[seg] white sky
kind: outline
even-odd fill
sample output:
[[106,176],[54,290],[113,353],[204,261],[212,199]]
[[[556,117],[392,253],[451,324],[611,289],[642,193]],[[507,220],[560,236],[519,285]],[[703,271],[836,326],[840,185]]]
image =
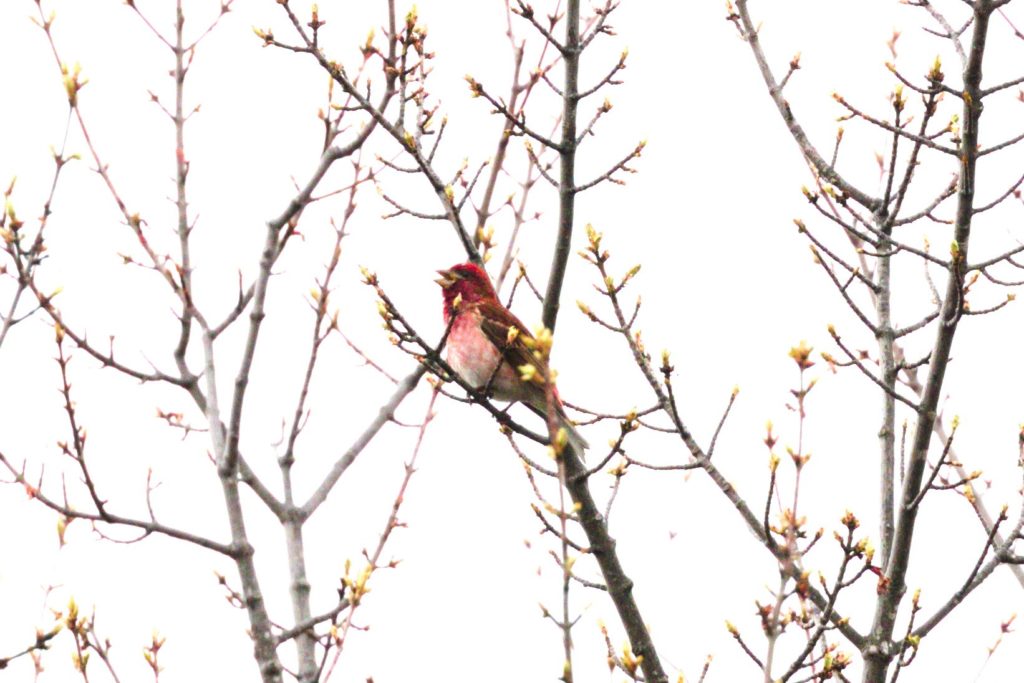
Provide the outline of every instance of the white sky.
[[[626,83],[606,93],[615,105],[581,155],[578,177],[592,177],[642,139],[650,141],[626,187],[607,185],[580,197],[578,247],[587,221],[603,232],[617,272],[644,263],[632,290],[644,296],[641,326],[650,351],[672,349],[684,416],[705,445],[735,384],[743,390],[717,449],[718,464],[755,508],[761,508],[768,482],[762,425],[771,418],[784,445],[796,443],[796,420],[784,406],[798,377],[785,352],[800,340],[832,352],[825,325],[833,322],[855,348],[874,348],[816,267],[791,222],[797,216],[828,235],[799,192],[808,176],[762,85],[747,46],[737,38],[721,3],[655,3],[628,0],[614,16],[616,32],[587,58],[584,82],[605,73],[624,46],[630,49]],[[334,680],[555,680],[561,671],[560,634],[540,616],[539,603],[556,606],[560,582],[529,506],[534,498],[521,466],[482,410],[441,401],[402,511],[404,522],[384,555],[403,559],[397,571],[378,573],[357,622],[371,628],[352,637]],[[122,680],[146,680],[141,651],[153,628],[166,636],[163,681],[256,680],[242,613],[227,606],[212,572],[235,578],[233,565],[216,555],[159,538],[126,547],[98,541],[82,521],[71,525],[64,548],[57,547],[54,515],[27,500],[19,487],[0,488],[0,656],[21,649],[72,594],[81,606],[97,606],[99,632],[111,638]],[[291,41],[284,15],[272,0],[242,0],[200,48],[187,87],[201,110],[187,128],[191,203],[198,217],[195,288],[214,317],[233,303],[237,270],[253,276],[267,218],[276,216],[314,167],[322,133],[314,114],[325,100],[326,79],[309,58],[261,48],[252,25]],[[665,666],[691,680],[712,653],[711,681],[752,680],[755,671],[722,626],[728,618],[761,650],[753,600],[768,601],[778,574],[731,508],[704,477],[630,471],[612,511],[612,531]],[[121,194],[168,246],[174,221],[172,127],[149,100],[147,89],[171,102],[170,59],[130,10],[119,4],[52,0],[58,47],[91,80],[81,94],[81,108]],[[205,434],[182,439],[154,418],[157,407],[197,416],[182,394],[117,378],[77,352],[71,377],[97,480],[117,510],[143,515],[146,468],[163,483],[155,495],[157,514],[168,523],[226,538],[223,508]],[[883,66],[892,29],[902,29],[899,63],[911,74],[924,73],[939,50],[955,80],[954,55],[917,27],[919,10],[880,0],[849,2],[752,3],[770,56],[779,70],[799,50],[803,61],[786,94],[819,147],[830,150],[839,111],[832,90],[882,116],[892,84]],[[121,265],[119,254],[136,248],[97,176],[82,162],[69,167],[58,192],[43,283],[61,287],[61,311],[98,341],[115,334],[119,359],[168,367],[175,323],[168,294],[151,274]],[[347,240],[334,298],[345,331],[393,373],[406,374],[412,363],[388,347],[357,266],[368,265],[420,332],[436,337],[442,329],[433,271],[464,259],[448,223],[378,219],[387,209],[367,186]],[[1014,307],[995,317],[967,320],[959,333],[944,408],[962,419],[958,448],[966,466],[992,478],[989,508],[1019,507],[1016,428],[1022,418],[1012,388],[1022,380]],[[52,173],[47,147],[60,144],[67,109],[59,77],[30,0],[0,2],[0,53],[4,105],[0,112],[0,184],[19,176],[13,200],[21,219],[37,217]],[[308,292],[328,255],[329,225],[344,204],[323,205],[303,216],[304,241],[291,245],[273,281],[266,337],[258,354],[243,445],[255,467],[276,490],[281,419],[290,417],[309,338]],[[451,120],[438,165],[448,177],[463,157],[476,164],[491,155],[501,123],[482,100],[470,100],[464,74],[503,94],[511,68],[502,2],[418,2],[435,58],[432,90]],[[851,371],[833,376],[819,362],[805,438],[814,457],[800,491],[810,528],[832,532],[845,509],[854,510],[877,540],[875,437],[880,409],[877,393]],[[391,427],[368,448],[306,530],[315,613],[331,606],[343,563],[377,542],[414,440],[414,431]],[[63,463],[54,442],[65,439],[51,329],[40,316],[16,328],[0,353],[0,449],[57,487]],[[588,325],[572,303],[581,298],[600,310],[588,265],[572,258],[554,354],[563,396],[597,409],[619,412],[652,402],[621,341]],[[296,472],[298,489],[306,492],[374,414],[391,387],[334,339],[329,342]],[[918,660],[900,680],[975,681],[1003,621],[1023,607],[1021,587],[1000,571],[924,642]],[[961,585],[985,540],[969,506],[952,493],[930,497],[923,510],[908,583],[922,587],[925,616]],[[608,622],[617,648],[625,641],[606,596],[577,588],[577,681],[608,679],[597,621]],[[275,620],[288,624],[287,567],[279,528],[255,503],[247,509],[265,594]],[[384,23],[383,7],[323,2],[324,40],[337,59],[352,62],[369,28]],[[519,255],[542,280],[553,235],[555,194],[540,184],[532,199],[543,219],[524,228]],[[871,190],[877,182],[874,155],[889,143],[851,124],[843,154],[857,183]],[[896,321],[904,325],[930,306],[918,262],[900,263]],[[986,70],[988,84],[1019,75],[1020,51],[998,21]],[[988,215],[975,245],[981,255],[1018,239],[1019,210]],[[1021,115],[1011,93],[986,109],[987,143],[1018,134]],[[1008,681],[1023,664],[1019,636],[1010,634],[977,680]],[[986,203],[1021,173],[1019,153],[981,170],[979,201]],[[425,184],[385,174],[382,187],[424,212],[437,212]],[[632,453],[645,460],[668,462],[683,457],[678,443],[638,436]],[[867,579],[839,607],[867,631],[874,586]],[[236,332],[221,343],[222,391],[229,392],[242,336]],[[64,647],[46,656],[43,682],[73,680]],[[158,27],[171,31],[170,3],[139,2]],[[186,2],[191,29],[206,25],[216,4]],[[398,413],[406,423],[421,419],[428,395],[421,390]],[[834,568],[835,552],[822,548],[807,560],[812,570]],[[538,306],[517,296],[516,312],[531,324],[539,320]],[[602,425],[585,432],[592,445],[614,437],[617,427]],[[5,672],[12,681],[32,679],[24,658]],[[504,214],[494,219],[501,254],[510,223]],[[930,188],[946,184],[946,166],[929,171]],[[329,175],[325,190],[345,184],[347,169]],[[552,99],[537,94],[537,127]],[[1005,294],[980,288],[979,307]],[[950,237],[936,229],[929,238],[943,250]],[[68,150],[86,153],[80,135],[72,134]],[[512,142],[513,164],[522,164],[522,147]],[[381,135],[372,149],[395,152]],[[596,577],[596,567],[581,561],[580,573]],[[60,585],[44,603],[44,585]],[[580,109],[587,121],[598,99]],[[911,347],[927,349],[928,332]]]

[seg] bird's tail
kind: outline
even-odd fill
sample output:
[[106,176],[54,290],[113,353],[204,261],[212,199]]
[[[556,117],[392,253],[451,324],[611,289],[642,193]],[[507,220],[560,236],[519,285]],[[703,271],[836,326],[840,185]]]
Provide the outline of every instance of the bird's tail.
[[[585,450],[589,448],[589,444],[566,414],[560,403],[556,404],[557,410],[557,416],[560,427],[565,429],[569,444],[580,458],[583,459]],[[547,420],[547,414],[543,407],[529,403],[524,404],[543,419]]]
[[589,444],[583,436],[579,432],[574,424],[563,414],[560,417],[560,424],[566,431],[569,444],[581,459],[584,457],[584,451],[589,448]]

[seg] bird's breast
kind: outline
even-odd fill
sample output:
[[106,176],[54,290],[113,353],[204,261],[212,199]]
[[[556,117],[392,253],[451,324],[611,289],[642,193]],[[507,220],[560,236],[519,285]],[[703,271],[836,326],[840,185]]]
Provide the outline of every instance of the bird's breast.
[[479,313],[471,310],[457,316],[451,330],[447,344],[447,362],[466,382],[479,389],[490,387],[493,397],[499,400],[518,400],[517,390],[520,384],[513,368],[503,362],[501,353],[481,331]]

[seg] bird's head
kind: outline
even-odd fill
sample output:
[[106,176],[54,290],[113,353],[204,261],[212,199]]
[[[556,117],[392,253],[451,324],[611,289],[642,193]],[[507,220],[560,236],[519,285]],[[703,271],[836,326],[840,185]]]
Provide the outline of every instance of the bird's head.
[[484,300],[496,300],[497,296],[488,276],[482,268],[471,262],[465,262],[437,272],[441,276],[435,281],[441,286],[444,298],[446,320],[450,317],[456,306],[456,300],[461,304],[469,304]]

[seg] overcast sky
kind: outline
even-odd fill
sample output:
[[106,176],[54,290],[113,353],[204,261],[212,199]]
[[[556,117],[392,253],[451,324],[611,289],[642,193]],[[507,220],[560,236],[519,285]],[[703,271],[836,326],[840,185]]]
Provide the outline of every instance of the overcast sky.
[[[801,341],[835,353],[825,327],[834,323],[855,348],[874,348],[812,259],[792,220],[817,221],[799,189],[812,180],[767,95],[749,50],[725,17],[724,3],[624,1],[611,23],[617,31],[585,56],[584,84],[601,77],[628,47],[624,82],[605,93],[614,106],[580,155],[578,178],[590,179],[646,139],[638,173],[580,196],[575,247],[585,247],[584,224],[603,232],[616,273],[644,264],[630,291],[644,296],[640,322],[649,350],[672,349],[682,409],[694,434],[706,446],[735,385],[742,391],[717,448],[718,466],[757,509],[768,486],[764,423],[772,419],[783,444],[796,444],[797,421],[786,405],[798,376],[787,351]],[[384,554],[403,563],[377,576],[334,680],[555,681],[561,668],[560,635],[537,606],[559,601],[560,578],[530,507],[534,494],[518,460],[483,410],[442,400],[421,449],[396,534]],[[266,221],[280,213],[317,164],[328,78],[309,57],[262,47],[254,26],[294,43],[283,12],[272,0],[241,0],[199,48],[186,86],[190,103],[202,106],[186,129],[196,246],[196,279],[204,305],[223,314],[234,302],[238,274],[255,275]],[[99,632],[111,638],[122,680],[146,680],[141,651],[154,628],[167,637],[161,681],[257,680],[242,613],[226,604],[214,571],[237,583],[232,564],[209,552],[155,537],[135,546],[98,541],[84,522],[73,523],[59,549],[54,517],[13,485],[0,488],[0,656],[19,650],[73,597],[86,608],[96,607]],[[754,601],[768,602],[779,577],[769,557],[706,477],[631,470],[611,514],[611,529],[666,668],[695,681],[708,654],[715,656],[708,681],[754,680],[755,670],[723,627],[729,619],[762,648]],[[171,57],[133,13],[117,1],[46,0],[61,57],[90,80],[79,96],[91,134],[129,208],[144,215],[159,245],[173,248],[174,130],[148,94],[172,102]],[[939,52],[956,81],[955,54],[920,29],[922,12],[892,1],[751,3],[769,56],[780,71],[797,51],[802,62],[786,93],[816,145],[830,151],[840,111],[833,90],[884,118],[893,83],[884,66],[893,30],[900,31],[898,64],[923,75]],[[154,497],[158,515],[170,523],[226,539],[223,505],[206,433],[182,437],[155,417],[158,408],[202,420],[182,393],[126,381],[76,352],[72,380],[96,475],[112,505],[143,516],[146,470],[162,483]],[[119,359],[170,368],[176,326],[165,285],[119,256],[138,248],[88,159],[70,165],[58,188],[41,282],[56,289],[61,310],[103,345],[113,334]],[[449,225],[406,217],[382,221],[389,208],[369,185],[359,195],[333,296],[343,330],[389,372],[404,376],[413,361],[389,347],[358,265],[369,267],[415,326],[432,340],[443,331],[434,271],[466,259]],[[53,173],[49,146],[60,147],[68,110],[60,76],[31,0],[0,2],[0,186],[18,176],[12,202],[23,220],[38,217]],[[985,469],[990,509],[1020,507],[1017,432],[1021,371],[1018,313],[1011,307],[1000,316],[966,321],[942,408],[961,417],[960,453],[968,470]],[[512,64],[501,1],[417,2],[435,56],[429,89],[450,124],[436,162],[448,178],[466,157],[472,169],[492,155],[502,123],[466,86],[467,73],[498,94],[506,91]],[[294,409],[310,328],[309,291],[330,254],[329,220],[345,208],[342,200],[318,204],[303,217],[302,236],[275,270],[266,337],[259,351],[244,443],[257,471],[276,484],[281,424]],[[819,360],[804,438],[814,457],[801,486],[803,513],[830,538],[844,511],[853,509],[876,540],[878,393],[851,371],[835,375]],[[361,549],[374,546],[398,490],[416,432],[391,426],[362,456],[306,531],[315,613],[331,607],[346,558],[361,567]],[[0,450],[60,492],[58,441],[68,438],[49,322],[39,315],[14,329],[0,352]],[[573,304],[578,298],[598,308],[593,268],[572,258],[553,357],[565,399],[615,414],[652,402],[622,340],[589,324]],[[1006,681],[1020,671],[1024,649],[1013,633],[984,664],[1002,622],[1022,608],[1021,586],[999,572],[926,640],[904,680]],[[375,412],[392,387],[334,337],[328,346],[295,479],[308,492]],[[922,585],[926,614],[961,586],[985,540],[964,499],[947,492],[928,499],[909,577],[910,589]],[[607,596],[577,587],[576,680],[608,678],[598,622],[608,623],[616,649],[625,640]],[[332,58],[354,67],[368,31],[385,23],[384,3],[321,3],[325,47]],[[250,500],[258,567],[273,617],[288,625],[287,566],[278,525]],[[523,227],[518,255],[543,282],[554,234],[556,193],[540,182],[530,199],[540,218]],[[870,130],[847,123],[846,170],[868,190],[878,185],[875,155],[889,143]],[[930,307],[922,266],[908,260],[894,308],[900,325]],[[1001,21],[991,39],[987,83],[1016,76],[1022,53]],[[439,210],[425,183],[387,171],[380,176],[382,190],[429,214]],[[1020,173],[1021,157],[1012,153],[979,176],[979,202],[991,201]],[[1020,239],[1020,206],[987,216],[980,248]],[[1008,97],[993,106],[988,143],[1019,133],[1020,109]],[[684,458],[677,442],[649,436],[637,439],[637,457],[666,462]],[[841,607],[866,631],[873,606],[873,582],[865,580]],[[67,649],[46,654],[44,682],[73,679]],[[229,392],[243,337],[235,333],[222,349],[222,391]],[[171,34],[170,2],[137,0],[155,26]],[[197,32],[212,19],[216,2],[187,1],[188,27]],[[397,413],[405,424],[421,421],[429,395],[423,388]],[[537,92],[534,126],[548,131],[554,99]],[[539,322],[539,305],[519,295],[514,310],[530,324]],[[584,432],[598,449],[618,428],[604,423]],[[946,246],[950,235],[935,226],[911,239]],[[808,560],[812,573],[836,566],[831,548]],[[508,213],[494,218],[499,257],[508,239]],[[922,170],[935,189],[949,181],[948,165]],[[536,56],[539,37],[518,19],[513,26]],[[325,180],[325,191],[345,186],[351,172],[339,168]],[[391,157],[398,149],[381,135],[366,150]],[[87,155],[82,136],[72,128],[67,151]],[[11,680],[32,679],[25,659],[10,668]],[[512,141],[511,169],[523,167],[522,141]],[[10,280],[0,281],[0,305],[6,309]],[[597,577],[597,567],[581,560],[580,574]],[[979,292],[979,307],[1005,294]],[[601,100],[580,108],[585,123]],[[955,17],[963,3],[944,3]]]

